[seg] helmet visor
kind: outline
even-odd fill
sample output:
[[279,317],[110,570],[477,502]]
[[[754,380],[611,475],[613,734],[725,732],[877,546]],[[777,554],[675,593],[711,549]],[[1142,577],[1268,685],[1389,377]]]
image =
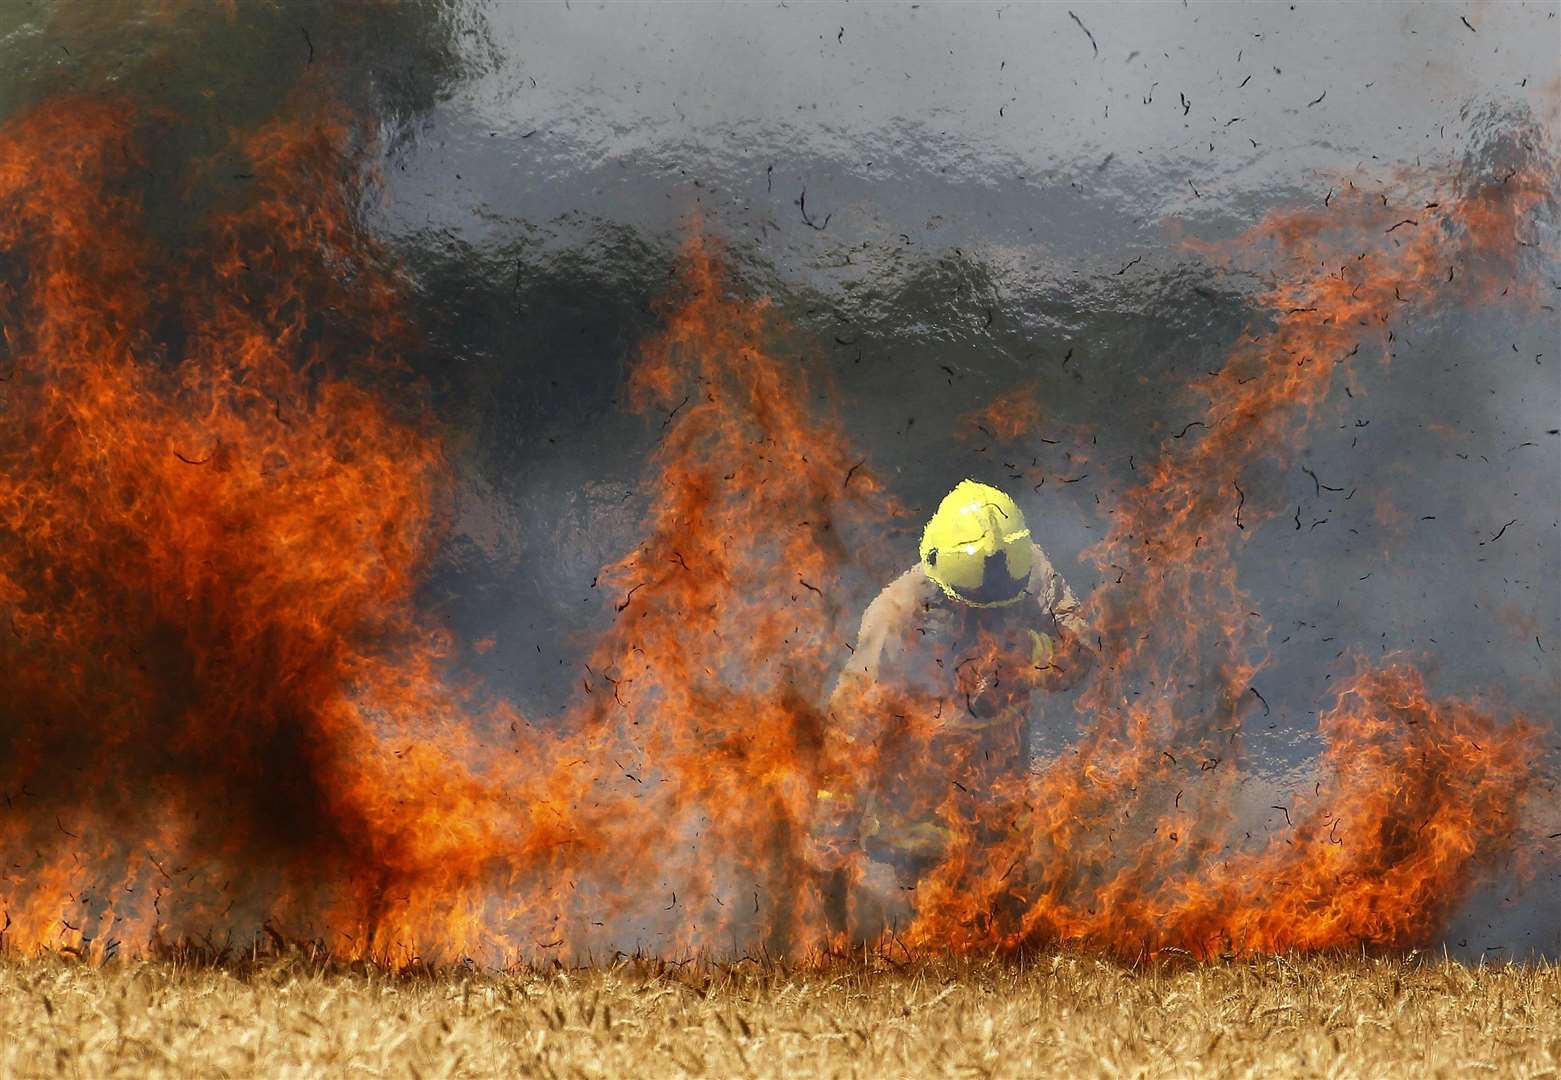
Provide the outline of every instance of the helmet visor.
[[1011,573],[1007,553],[1000,550],[985,557],[980,584],[974,587],[950,585],[950,590],[958,598],[968,603],[979,606],[999,605],[1016,600],[1023,592],[1028,582],[1028,567],[1025,573],[1016,576]]

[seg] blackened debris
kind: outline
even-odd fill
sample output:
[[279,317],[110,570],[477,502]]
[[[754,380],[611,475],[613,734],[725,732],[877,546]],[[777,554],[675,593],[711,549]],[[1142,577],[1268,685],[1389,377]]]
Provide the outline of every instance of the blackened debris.
[[865,464],[865,458],[850,467],[846,475],[842,486],[843,490],[848,486],[855,472]]
[[1328,490],[1332,492],[1338,492],[1343,491],[1342,487],[1335,487],[1321,484],[1320,479],[1310,468],[1303,465],[1301,470],[1314,480],[1315,495],[1320,496],[1321,490]]
[[1174,439],[1180,439],[1186,436],[1192,427],[1208,427],[1203,421],[1191,421],[1180,432],[1172,437]]
[[1115,276],[1122,276],[1129,269],[1133,266],[1142,261],[1142,255],[1136,257],[1126,264],[1118,271],[1117,271]]
[[804,187],[796,203],[799,208],[804,223],[816,231],[823,231],[827,226],[832,216],[832,212],[827,213],[822,223],[816,223],[809,215],[805,207],[806,192]]
[[1490,540],[1481,542],[1481,546],[1498,541],[1504,534],[1508,527],[1516,523],[1517,519],[1512,519],[1503,525],[1500,529]]
[[1245,500],[1245,494],[1237,482],[1233,481],[1233,486],[1239,497],[1238,505],[1235,511],[1235,524],[1240,529],[1244,529],[1245,527],[1241,520],[1241,513]]
[[1411,219],[1404,219],[1388,229],[1386,232],[1390,233],[1405,225],[1418,226],[1418,221]]
[[1319,97],[1309,102],[1308,107],[1314,106],[1322,101],[1326,96],[1326,89]]
[[685,395],[684,399],[671,411],[665,419],[662,426],[664,430],[668,426],[669,426],[676,414],[689,402],[691,395]]
[[1271,710],[1268,703],[1255,686],[1249,686],[1249,690],[1263,706],[1264,710],[1264,715],[1267,716],[1271,714]]
[[1273,809],[1280,810],[1284,815],[1287,826],[1292,825],[1287,806],[1274,805],[1270,808]]
[[643,582],[632,587],[626,595],[624,601],[616,606],[616,610],[621,613],[628,607],[635,592],[644,587],[646,583]]
[[1069,10],[1068,15],[1080,28],[1086,35],[1090,41],[1095,56],[1098,56],[1099,52],[1098,45],[1092,34],[1079,18],[1073,11]]
[[1465,16],[1460,16],[1460,21],[1472,32],[1477,32],[1477,31]]

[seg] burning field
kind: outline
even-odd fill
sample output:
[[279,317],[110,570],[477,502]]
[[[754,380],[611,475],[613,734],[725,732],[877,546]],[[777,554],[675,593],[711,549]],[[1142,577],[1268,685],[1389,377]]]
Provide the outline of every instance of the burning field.
[[[9,620],[5,769],[8,945],[96,955],[195,941],[241,947],[261,932],[393,964],[481,955],[490,963],[614,953],[662,933],[664,954],[798,953],[851,944],[826,935],[808,855],[813,795],[823,785],[884,783],[871,740],[830,722],[819,701],[851,631],[842,578],[864,535],[905,517],[836,417],[811,408],[803,376],[770,349],[766,305],[734,296],[710,241],[695,231],[655,335],[640,348],[629,386],[632,405],[660,420],[641,540],[595,582],[616,618],[587,653],[575,706],[544,725],[446,674],[451,636],[418,615],[413,589],[439,538],[447,464],[438,425],[403,372],[396,269],[354,221],[345,131],[328,118],[266,126],[239,143],[257,194],[194,231],[200,252],[161,252],[146,238],[126,175],[137,163],[135,112],[111,103],[76,99],[14,118],[0,136],[7,251],[25,271],[8,291],[4,583]],[[1400,303],[1490,302],[1511,288],[1518,239],[1553,179],[1530,166],[1462,188],[1417,190],[1414,231],[1402,239],[1374,195],[1264,220],[1242,242],[1309,273],[1259,294],[1264,321],[1187,391],[1207,405],[1126,488],[1090,558],[1106,576],[1088,605],[1100,667],[1078,702],[1081,734],[1071,751],[973,796],[934,751],[943,699],[852,702],[861,714],[929,747],[889,783],[920,787],[957,839],[916,895],[915,917],[892,942],[908,956],[1079,943],[1128,959],[1172,948],[1198,956],[1427,945],[1487,866],[1519,849],[1540,746],[1535,719],[1433,694],[1408,660],[1361,661],[1318,716],[1325,749],[1315,789],[1285,811],[1290,830],[1243,844],[1230,813],[1266,627],[1252,619],[1235,571],[1236,547],[1275,516],[1241,485],[1271,461],[1282,466],[1342,371],[1390,348]]]
[[[1223,230],[1167,219],[1161,239],[1211,308],[1195,348],[1156,318],[1160,358],[1135,369],[1099,359],[1113,336],[1012,330],[1027,356],[965,389],[962,347],[998,321],[1002,272],[940,253],[893,310],[932,324],[952,408],[929,417],[905,367],[862,374],[879,327],[820,331],[849,301],[773,279],[715,197],[686,206],[663,238],[618,239],[650,268],[585,319],[613,323],[613,370],[546,359],[588,333],[556,330],[570,290],[537,280],[545,249],[445,235],[432,256],[386,225],[399,152],[393,131],[323,70],[350,62],[302,26],[297,79],[273,104],[194,135],[176,106],[97,84],[55,88],[0,114],[0,460],[0,857],[0,1012],[15,1031],[4,1069],[253,1069],[259,1060],[315,1068],[622,1072],[648,1052],[669,1072],[887,1070],[1034,1072],[1115,1060],[1119,1068],[1239,1070],[1281,1054],[1303,1072],[1349,1044],[1362,1072],[1425,1032],[1464,1032],[1426,1045],[1419,1068],[1554,1071],[1561,1042],[1553,968],[1469,969],[1419,953],[1446,945],[1533,960],[1558,948],[1554,620],[1553,477],[1505,471],[1525,509],[1488,527],[1452,499],[1437,515],[1400,509],[1419,487],[1409,436],[1361,453],[1403,463],[1401,490],[1365,485],[1337,455],[1374,436],[1357,405],[1391,371],[1432,378],[1420,342],[1492,314],[1526,329],[1510,353],[1542,374],[1554,363],[1556,149],[1544,121],[1517,114],[1483,119],[1477,147],[1329,177],[1315,199],[1280,198]],[[928,496],[969,474],[1014,492],[1043,544],[1075,550],[1083,633],[1059,657],[1090,672],[1030,721],[1040,734],[1030,767],[1003,770],[956,746],[963,687],[836,686],[867,600],[910,562]],[[1419,570],[1413,516],[1477,575],[1517,545],[1549,573],[1499,610],[1515,641],[1446,655],[1436,636],[1401,643],[1353,629],[1337,609],[1374,571],[1276,562],[1279,537],[1345,534],[1405,591],[1445,589],[1459,562]],[[884,924],[853,889],[844,921],[832,917],[819,860],[820,791],[838,800],[894,790],[947,838]],[[226,1056],[169,1043],[166,1025],[232,1022]],[[1554,378],[1545,428],[1501,428],[1516,451],[1556,461]],[[572,459],[552,457],[557,417],[582,409],[616,444],[577,434]],[[259,1036],[250,1015],[301,1015],[335,1036]],[[1299,632],[1328,650],[1327,676],[1307,680],[1283,648]],[[918,410],[917,438],[950,447],[944,473],[904,462]],[[470,596],[518,596],[539,580],[547,592],[484,622]],[[937,313],[964,292],[975,297],[974,331]],[[1272,750],[1282,722],[1312,751],[1303,761]],[[831,226],[803,192],[794,206],[814,239]],[[117,1050],[90,1013],[121,1000]],[[859,848],[837,870],[857,888],[871,872]],[[1143,255],[1101,275],[1100,307]],[[502,469],[504,447],[536,444],[522,471]],[[411,1057],[383,1057],[392,1013]],[[519,385],[531,411],[497,423]],[[1504,679],[1498,650],[1533,662]]]

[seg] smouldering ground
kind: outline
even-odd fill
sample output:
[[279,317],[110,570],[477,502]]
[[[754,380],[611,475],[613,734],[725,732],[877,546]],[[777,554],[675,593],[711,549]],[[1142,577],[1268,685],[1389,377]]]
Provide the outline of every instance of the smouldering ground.
[[1561,1075],[1561,972],[1553,966],[1472,968],[1440,961],[1320,959],[1135,970],[1088,958],[1050,956],[1025,964],[930,964],[896,970],[779,971],[616,968],[504,976],[462,971],[433,977],[395,977],[373,970],[327,970],[285,960],[236,971],[167,963],[120,963],[98,969],[55,958],[0,961],[0,1076],[231,1076],[625,1076],[1108,1076],[1553,1077]]

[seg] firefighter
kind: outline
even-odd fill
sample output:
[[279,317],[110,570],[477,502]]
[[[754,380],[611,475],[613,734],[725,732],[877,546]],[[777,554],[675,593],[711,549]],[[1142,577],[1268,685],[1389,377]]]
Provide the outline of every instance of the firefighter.
[[[823,778],[816,813],[816,840],[826,911],[833,928],[868,937],[909,915],[908,897],[920,875],[944,858],[951,834],[942,821],[947,798],[982,801],[997,780],[1022,774],[1030,764],[1029,709],[1034,692],[1068,689],[1088,670],[1093,655],[1076,597],[1036,543],[1014,499],[996,488],[967,478],[943,499],[922,534],[919,563],[886,586],[864,612],[854,651],[831,694]],[[992,817],[973,804],[972,817]]]

